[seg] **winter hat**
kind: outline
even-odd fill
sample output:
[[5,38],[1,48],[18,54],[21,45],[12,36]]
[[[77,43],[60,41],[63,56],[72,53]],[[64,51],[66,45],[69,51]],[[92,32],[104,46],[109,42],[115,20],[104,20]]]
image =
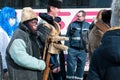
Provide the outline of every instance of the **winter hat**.
[[49,6],[53,6],[59,8],[61,8],[62,0],[49,0],[48,3]]
[[120,26],[120,0],[113,0],[111,8],[112,9],[111,22],[110,22],[112,27],[116,27]]
[[38,19],[38,18],[36,14],[31,7],[25,7],[25,9],[24,7],[22,11],[21,22],[23,22],[34,19]]

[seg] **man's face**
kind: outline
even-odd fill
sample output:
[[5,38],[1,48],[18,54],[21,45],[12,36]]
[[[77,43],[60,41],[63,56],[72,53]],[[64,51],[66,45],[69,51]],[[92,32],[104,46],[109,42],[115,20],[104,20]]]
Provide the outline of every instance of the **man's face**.
[[33,31],[31,32],[35,32],[37,30],[37,26],[38,22],[37,20],[33,20],[29,22],[28,21],[29,28]]
[[85,20],[85,15],[84,17],[82,12],[81,12],[76,15],[77,19],[77,21],[81,22]]
[[59,12],[60,12],[60,9],[56,7],[51,6],[51,12],[54,17],[57,17]]

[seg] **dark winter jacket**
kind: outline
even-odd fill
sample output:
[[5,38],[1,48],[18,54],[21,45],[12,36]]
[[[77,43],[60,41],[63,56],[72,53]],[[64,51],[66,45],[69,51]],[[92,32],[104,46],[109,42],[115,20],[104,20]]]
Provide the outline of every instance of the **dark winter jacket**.
[[[46,36],[50,34],[50,29],[49,28],[44,26],[44,25],[42,24],[47,23],[54,26],[55,28],[53,21],[54,21],[53,18],[46,13],[40,13],[39,15],[41,19],[41,20],[38,26],[38,32],[41,33],[42,36],[40,36],[41,40],[43,43],[44,44],[45,44],[46,38]],[[55,65],[52,66],[52,69],[59,66],[58,63],[57,58],[55,53],[52,57],[51,55],[51,63]],[[41,37],[44,36],[44,38]],[[56,61],[57,61],[57,62],[56,63]]]
[[[59,23],[61,20],[61,18],[59,17],[57,17],[54,19],[49,15],[46,13],[40,13],[39,15],[41,19],[39,24],[38,27],[38,32],[42,35],[39,36],[41,41],[42,41],[43,44],[45,44],[46,36],[47,35],[51,34],[50,33],[50,29],[48,28],[43,25],[45,23],[49,24],[55,27],[54,23],[52,22],[55,21]],[[65,63],[64,54],[61,50],[59,57],[60,61],[58,61],[58,56],[57,58],[58,54],[52,54],[51,56],[50,63],[54,65],[51,66],[51,70],[55,68],[60,66],[61,69],[60,73],[62,76],[63,80],[65,80],[66,76],[65,71]],[[55,80],[57,80],[56,78]]]
[[66,37],[69,37],[69,41],[65,41],[65,45],[66,45],[72,48],[80,49],[84,49],[86,45],[87,44],[83,44],[84,42],[83,41],[83,37],[88,37],[82,34],[86,33],[89,29],[90,24],[84,21],[82,22],[75,21],[71,23],[68,28],[66,35]]
[[118,28],[107,31],[104,35],[102,39],[102,43],[94,52],[91,59],[89,71],[88,75],[87,80],[120,80],[120,74],[119,76],[120,72],[120,28],[116,29]]

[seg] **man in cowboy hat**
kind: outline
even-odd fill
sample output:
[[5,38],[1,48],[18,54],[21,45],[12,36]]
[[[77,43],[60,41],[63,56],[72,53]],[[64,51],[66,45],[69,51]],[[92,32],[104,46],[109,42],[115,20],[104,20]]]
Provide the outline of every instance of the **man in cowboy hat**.
[[[38,31],[42,34],[41,39],[41,40],[43,43],[43,44],[45,43],[46,35],[49,35],[51,31],[47,26],[47,25],[50,26],[51,26],[56,29],[60,27],[60,25],[55,26],[57,25],[56,24],[61,21],[60,17],[58,17],[58,14],[60,11],[61,6],[62,2],[61,0],[49,0],[48,3],[47,9],[47,13],[40,13],[39,15],[40,19],[38,27]],[[52,64],[51,68],[54,80],[60,80],[62,78],[64,80],[65,80],[65,66],[64,55],[65,54],[61,53],[59,55],[61,61],[58,61],[57,58],[58,54],[52,54],[51,56],[50,63]],[[47,24],[46,27],[42,24]],[[58,33],[60,32],[58,29]],[[62,59],[61,58],[62,55]],[[60,64],[58,63],[60,62]],[[45,37],[42,37],[43,36]]]

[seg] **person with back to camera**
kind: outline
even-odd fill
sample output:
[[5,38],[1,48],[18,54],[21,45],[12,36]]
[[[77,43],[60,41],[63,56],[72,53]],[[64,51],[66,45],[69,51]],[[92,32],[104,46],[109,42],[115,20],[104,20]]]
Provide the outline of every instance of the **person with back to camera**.
[[14,8],[6,6],[7,7],[3,7],[0,12],[0,49],[2,60],[2,68],[3,68],[1,73],[3,73],[1,77],[0,78],[4,78],[2,79],[7,80],[9,79],[9,76],[7,71],[7,69],[8,71],[5,57],[6,55],[6,49],[12,36],[14,32],[17,28],[18,27],[18,23],[17,14]]
[[10,80],[40,80],[42,77],[42,70],[44,70],[46,66],[45,61],[44,62],[41,58],[42,53],[41,52],[40,42],[38,42],[38,37],[36,31],[37,30],[38,18],[36,14],[31,7],[24,7],[22,10],[21,21],[20,21],[18,29],[14,32],[13,36],[7,48],[7,54],[6,59],[8,67],[8,71],[10,76]]
[[67,80],[83,80],[84,69],[86,61],[87,54],[85,50],[86,44],[84,40],[83,41],[83,37],[86,37],[82,35],[87,32],[89,28],[90,24],[89,23],[85,21],[85,17],[86,15],[85,11],[81,10],[79,11],[78,12],[76,16],[77,17],[76,21],[72,22],[69,26],[66,34],[66,37],[69,37],[69,41],[65,41],[65,45],[69,47],[68,51],[67,62],[67,75],[66,73]]
[[88,73],[87,80],[120,80],[120,75],[119,77],[120,71],[120,0],[113,0],[111,8],[112,9],[111,20],[110,22],[111,28],[108,29],[107,32],[105,32],[103,36],[101,41],[101,45],[94,51],[91,58],[89,71]]
[[100,10],[96,18],[93,23],[93,24],[90,25],[94,26],[89,30],[88,39],[88,46],[89,60],[91,58],[93,51],[97,48],[98,48],[101,43],[101,39],[104,33],[110,28],[111,28],[110,24],[111,16],[111,10]]

